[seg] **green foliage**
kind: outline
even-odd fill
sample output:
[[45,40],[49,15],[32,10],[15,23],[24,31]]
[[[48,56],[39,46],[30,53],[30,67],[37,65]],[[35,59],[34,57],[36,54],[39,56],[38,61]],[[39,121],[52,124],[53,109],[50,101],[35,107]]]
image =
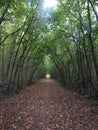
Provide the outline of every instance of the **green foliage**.
[[53,78],[56,78],[56,74],[58,75],[56,79],[60,81],[64,84],[69,84],[74,87],[79,89],[83,88],[83,90],[88,88],[88,92],[92,95],[96,95],[98,89],[97,85],[98,75],[98,51],[97,53],[98,45],[98,26],[95,15],[97,16],[94,11],[95,6],[97,5],[96,1],[92,1],[92,6],[89,0],[88,0],[88,4],[85,0],[60,0],[58,4],[57,9],[53,10],[54,9],[43,9],[42,5],[44,1],[36,0],[9,0],[0,1],[0,34],[0,67],[1,73],[0,77],[1,81],[1,84],[7,84],[8,91],[12,90],[13,91],[19,87],[25,84],[31,83],[35,79],[45,76],[47,73],[51,74]]

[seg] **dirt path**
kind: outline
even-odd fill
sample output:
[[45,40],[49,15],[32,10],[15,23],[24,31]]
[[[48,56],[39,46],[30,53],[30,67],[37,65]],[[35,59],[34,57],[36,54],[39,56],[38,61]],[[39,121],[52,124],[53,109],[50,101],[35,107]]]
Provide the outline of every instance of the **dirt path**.
[[98,113],[96,113],[94,106],[97,102],[82,100],[83,99],[79,98],[79,95],[74,92],[71,92],[67,90],[65,90],[56,82],[50,79],[44,79],[29,87],[27,88],[22,91],[17,95],[15,95],[15,96],[0,102],[0,130],[98,130]]

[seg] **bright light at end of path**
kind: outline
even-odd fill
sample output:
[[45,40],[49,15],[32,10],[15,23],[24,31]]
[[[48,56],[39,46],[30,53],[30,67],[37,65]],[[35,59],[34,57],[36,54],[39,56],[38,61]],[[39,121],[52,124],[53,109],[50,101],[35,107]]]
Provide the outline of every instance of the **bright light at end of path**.
[[44,4],[43,7],[46,8],[52,8],[50,7],[55,8],[56,8],[58,3],[57,0],[44,0]]
[[48,74],[47,73],[46,78],[50,78],[50,74]]

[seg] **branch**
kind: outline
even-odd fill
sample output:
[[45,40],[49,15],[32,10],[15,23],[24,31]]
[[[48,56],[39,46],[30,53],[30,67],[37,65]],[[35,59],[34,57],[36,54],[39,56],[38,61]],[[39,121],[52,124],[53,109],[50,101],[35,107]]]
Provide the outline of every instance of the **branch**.
[[4,43],[6,39],[10,36],[16,33],[21,30],[24,26],[23,24],[21,27],[14,32],[13,32],[9,34],[1,41],[0,45],[2,45],[3,41]]
[[10,5],[9,2],[3,13],[1,17],[0,18],[0,23],[1,25],[4,20],[5,22],[5,16],[7,12]]
[[98,16],[97,12],[94,7],[92,2],[90,1],[92,0],[89,0],[89,4],[90,3],[93,10],[95,14],[96,18],[97,22],[98,20]]

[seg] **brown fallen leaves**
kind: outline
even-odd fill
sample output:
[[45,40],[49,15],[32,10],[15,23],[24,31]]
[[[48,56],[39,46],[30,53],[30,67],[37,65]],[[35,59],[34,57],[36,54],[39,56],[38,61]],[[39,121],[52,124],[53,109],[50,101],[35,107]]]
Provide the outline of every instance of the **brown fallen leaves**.
[[[77,93],[66,90],[60,87],[60,85],[54,81],[50,79],[43,79],[36,84],[23,90],[17,95],[8,99],[6,99],[0,102],[0,130],[98,130],[98,113],[94,112],[93,111],[98,108],[97,103],[97,101],[88,101],[81,99]],[[96,109],[95,107],[96,104]]]

